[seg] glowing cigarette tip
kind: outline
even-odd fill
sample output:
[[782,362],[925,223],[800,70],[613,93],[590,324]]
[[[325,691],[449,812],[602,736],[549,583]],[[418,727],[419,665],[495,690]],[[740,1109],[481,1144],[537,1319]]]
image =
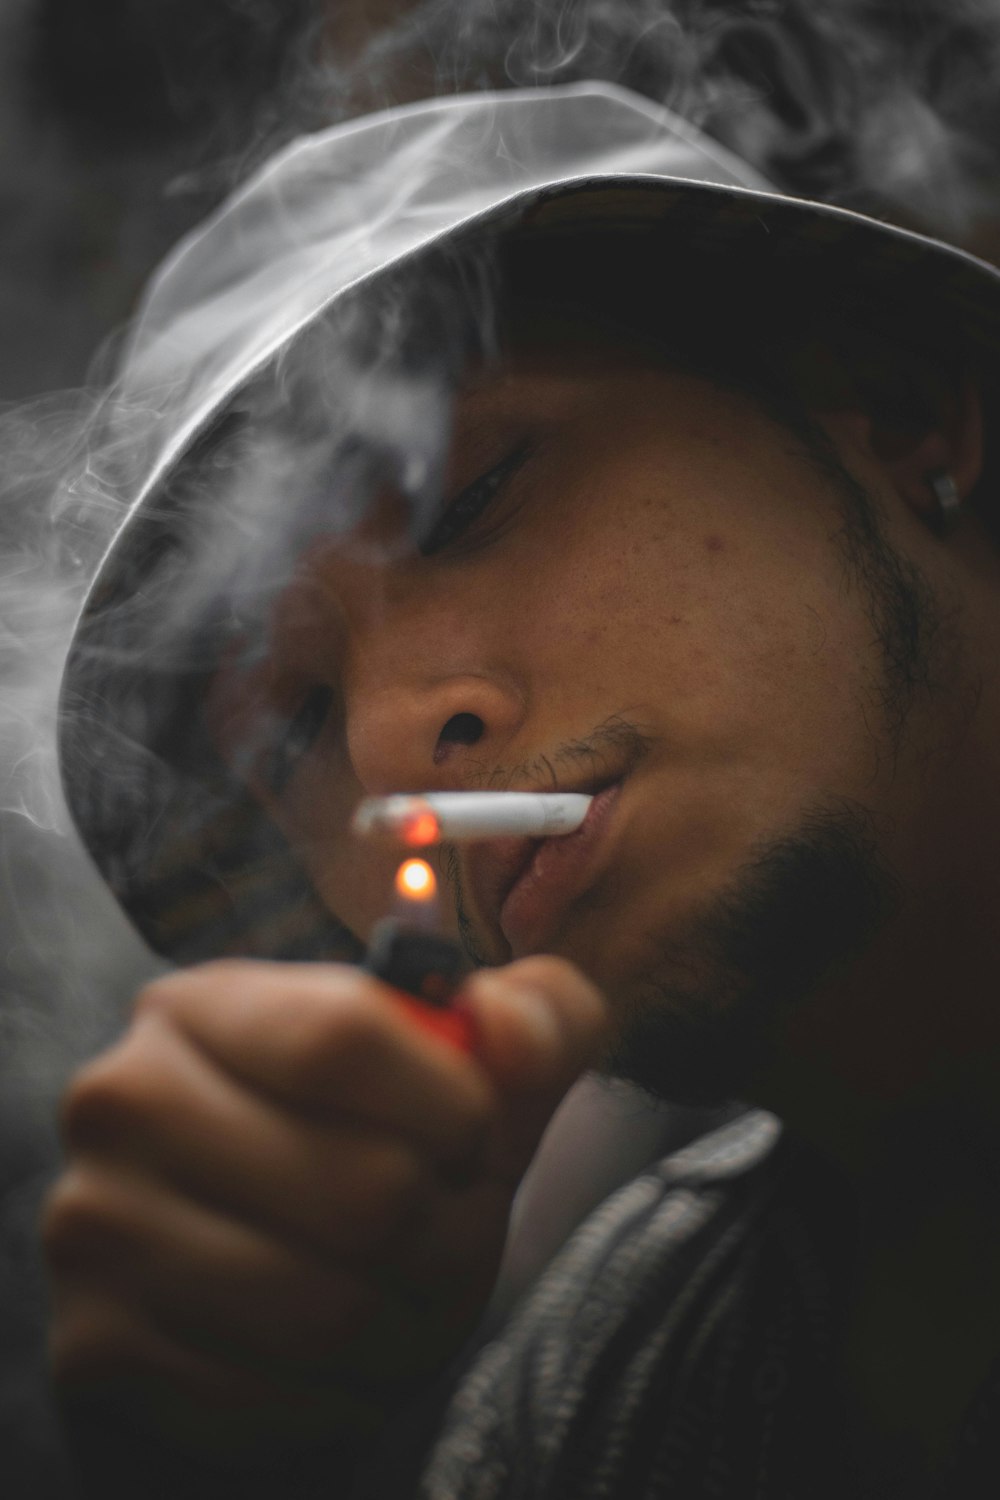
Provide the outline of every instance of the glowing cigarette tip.
[[469,841],[509,836],[552,837],[573,833],[582,825],[593,798],[583,793],[452,792],[444,793],[407,794],[364,800],[358,807],[353,822],[354,831],[366,836],[381,836],[410,848],[427,847],[440,842]]

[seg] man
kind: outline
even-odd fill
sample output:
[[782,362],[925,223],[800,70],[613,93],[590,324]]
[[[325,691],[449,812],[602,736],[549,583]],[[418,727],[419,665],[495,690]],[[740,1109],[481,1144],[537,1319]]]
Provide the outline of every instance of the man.
[[[140,995],[132,1030],[73,1084],[65,1118],[72,1159],[47,1219],[55,1293],[54,1358],[98,1492],[136,1431],[173,1454],[165,1490],[282,1485],[282,1492],[513,1496],[969,1493],[985,1459],[1000,1320],[995,1264],[995,941],[998,703],[993,644],[1000,602],[989,469],[998,278],[982,262],[848,214],[782,198],[702,136],[622,89],[588,85],[419,105],[329,132],[279,158],[169,264],[148,302],[124,369],[136,498],[86,607],[66,674],[63,760],[70,800],[95,859],[144,933],[175,959],[245,956],[180,972]],[[384,907],[393,858],[351,841],[347,821],[362,794],[482,787],[591,791],[592,813],[575,841],[444,849],[455,927],[481,968],[463,989],[475,1040],[461,1052],[416,1029],[388,987],[350,966]],[[554,1106],[580,1069],[596,1063],[669,1097],[763,1106],[625,1189],[575,1239],[509,1328],[475,1352],[514,1189]]]

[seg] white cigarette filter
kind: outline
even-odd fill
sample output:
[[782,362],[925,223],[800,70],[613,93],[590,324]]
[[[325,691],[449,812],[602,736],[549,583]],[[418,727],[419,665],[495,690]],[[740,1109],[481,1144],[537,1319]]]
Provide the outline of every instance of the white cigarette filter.
[[362,835],[380,835],[408,847],[426,847],[440,842],[469,841],[508,836],[550,837],[573,833],[582,825],[593,798],[579,793],[474,792],[449,792],[445,793],[406,794],[363,800],[355,814],[352,827]]

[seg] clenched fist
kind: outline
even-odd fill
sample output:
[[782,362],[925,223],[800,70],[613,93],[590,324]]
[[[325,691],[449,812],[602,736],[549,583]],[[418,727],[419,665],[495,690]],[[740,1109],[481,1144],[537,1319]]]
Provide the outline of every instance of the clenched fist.
[[52,1366],[63,1397],[170,1440],[186,1451],[230,1455],[240,1460],[313,1440],[360,1447],[450,1359],[473,1328],[493,1287],[512,1195],[551,1114],[573,1080],[599,1054],[606,1021],[603,1003],[588,982],[560,959],[535,958],[473,976],[462,995],[477,1038],[471,1056],[416,1027],[390,989],[358,970],[340,966],[224,962],[179,973],[141,992],[132,1027],[116,1046],[84,1069],[69,1088],[64,1114],[69,1163],[48,1204],[44,1234],[53,1282]]

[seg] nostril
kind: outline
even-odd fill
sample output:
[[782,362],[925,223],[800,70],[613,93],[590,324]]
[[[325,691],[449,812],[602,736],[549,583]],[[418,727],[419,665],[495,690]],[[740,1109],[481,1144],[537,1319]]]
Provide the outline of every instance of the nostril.
[[469,713],[459,713],[449,719],[441,731],[440,740],[450,743],[470,745],[477,743],[484,733],[485,727],[483,720],[477,715]]
[[484,721],[473,713],[461,713],[452,716],[443,727],[440,733],[434,755],[435,764],[439,764],[446,760],[450,752],[451,747],[459,745],[475,745],[483,736],[485,729]]

